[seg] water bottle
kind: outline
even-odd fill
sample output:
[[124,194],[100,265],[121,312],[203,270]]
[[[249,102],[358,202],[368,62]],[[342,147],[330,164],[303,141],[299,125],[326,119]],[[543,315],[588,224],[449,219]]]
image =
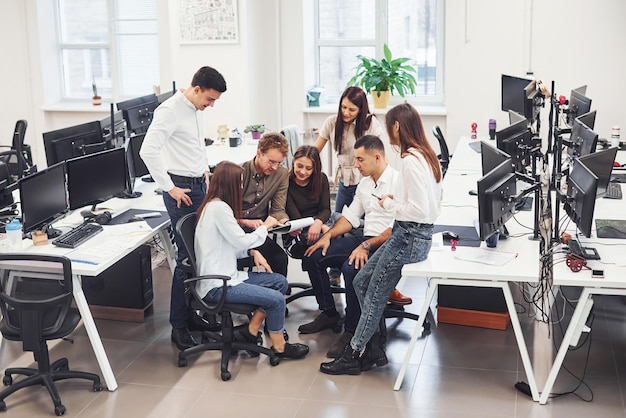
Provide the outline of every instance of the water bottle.
[[22,237],[22,225],[18,219],[14,219],[5,226],[6,231],[6,235],[8,242],[9,247],[13,250],[21,249]]
[[614,126],[612,127],[611,140],[611,146],[614,147],[620,147],[620,127],[618,126]]

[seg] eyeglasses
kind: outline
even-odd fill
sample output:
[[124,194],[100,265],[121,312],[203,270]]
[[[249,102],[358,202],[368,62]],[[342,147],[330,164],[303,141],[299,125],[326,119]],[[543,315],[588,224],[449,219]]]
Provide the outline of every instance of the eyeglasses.
[[263,155],[267,160],[269,164],[273,167],[277,167],[283,162],[281,161],[274,161],[269,159],[266,154],[263,154]]

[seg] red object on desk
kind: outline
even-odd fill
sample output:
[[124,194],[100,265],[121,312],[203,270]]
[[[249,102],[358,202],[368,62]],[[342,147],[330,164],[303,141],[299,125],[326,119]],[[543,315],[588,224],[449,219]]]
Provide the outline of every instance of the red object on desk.
[[450,241],[451,245],[451,251],[456,251],[456,247],[458,243],[458,240],[451,239]]

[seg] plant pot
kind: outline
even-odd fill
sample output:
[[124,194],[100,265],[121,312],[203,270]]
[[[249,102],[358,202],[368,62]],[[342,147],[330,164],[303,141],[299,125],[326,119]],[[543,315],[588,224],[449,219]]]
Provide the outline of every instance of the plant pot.
[[383,109],[387,108],[389,103],[390,93],[389,91],[382,91],[378,92],[374,90],[371,91],[372,101],[374,108]]
[[102,101],[101,96],[93,96],[92,99],[92,104],[97,106],[100,105],[101,105]]
[[256,140],[260,139],[261,135],[259,132],[255,131],[251,131],[252,138]]

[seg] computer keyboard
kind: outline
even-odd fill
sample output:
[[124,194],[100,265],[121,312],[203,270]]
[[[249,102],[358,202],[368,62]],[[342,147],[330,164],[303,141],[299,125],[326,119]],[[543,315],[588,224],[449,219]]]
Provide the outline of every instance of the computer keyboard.
[[609,183],[606,192],[604,196],[605,198],[614,199],[622,199],[622,194],[621,185],[618,183]]
[[75,248],[97,234],[103,231],[103,227],[101,225],[92,223],[83,223],[53,240],[51,244],[66,248]]

